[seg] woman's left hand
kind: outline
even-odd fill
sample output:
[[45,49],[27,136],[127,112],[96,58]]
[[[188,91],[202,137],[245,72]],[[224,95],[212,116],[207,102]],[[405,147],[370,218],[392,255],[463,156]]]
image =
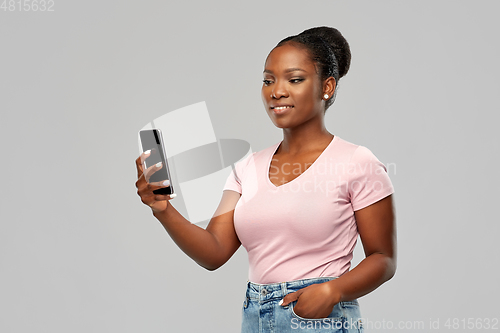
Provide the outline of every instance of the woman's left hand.
[[340,295],[333,290],[331,284],[327,283],[321,283],[308,286],[297,291],[286,295],[283,299],[282,306],[285,306],[296,300],[297,302],[293,309],[296,314],[301,317],[311,319],[327,318],[332,311],[334,306],[340,301]]

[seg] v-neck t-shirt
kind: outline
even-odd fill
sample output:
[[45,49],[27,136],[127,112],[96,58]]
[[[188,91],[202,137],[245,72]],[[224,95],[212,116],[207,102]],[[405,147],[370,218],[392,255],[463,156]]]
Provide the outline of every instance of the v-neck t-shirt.
[[[249,265],[249,281],[256,283],[265,284],[328,276],[337,277],[349,271],[353,252],[358,235],[354,211],[364,208],[392,194],[394,189],[385,167],[368,148],[345,141],[335,135],[327,147],[309,167],[295,178],[287,183],[277,186],[270,181],[269,175],[272,159],[281,142],[249,155],[237,163],[225,183],[224,190],[232,190],[242,194],[234,209],[234,226],[239,240],[248,253]],[[282,171],[293,172],[293,163]]]

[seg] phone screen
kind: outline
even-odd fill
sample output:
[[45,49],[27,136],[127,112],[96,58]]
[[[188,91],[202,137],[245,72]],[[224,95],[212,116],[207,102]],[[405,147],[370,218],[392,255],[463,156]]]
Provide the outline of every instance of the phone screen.
[[166,156],[161,132],[159,129],[153,129],[149,130],[140,130],[140,138],[143,151],[151,150],[150,156],[145,159],[144,163],[146,168],[148,168],[157,163],[162,161],[163,167],[155,172],[149,179],[149,183],[156,182],[162,182],[166,180],[170,180],[170,186],[153,191],[152,193],[169,195],[174,193]]

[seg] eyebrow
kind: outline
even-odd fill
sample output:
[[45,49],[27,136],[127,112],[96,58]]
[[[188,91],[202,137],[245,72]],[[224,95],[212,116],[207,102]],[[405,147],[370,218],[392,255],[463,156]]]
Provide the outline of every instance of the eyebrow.
[[[297,71],[301,71],[306,72],[306,71],[300,68],[289,68],[285,70],[285,74],[286,73]],[[268,70],[264,69],[263,73],[268,73],[272,74],[273,72],[270,70]]]

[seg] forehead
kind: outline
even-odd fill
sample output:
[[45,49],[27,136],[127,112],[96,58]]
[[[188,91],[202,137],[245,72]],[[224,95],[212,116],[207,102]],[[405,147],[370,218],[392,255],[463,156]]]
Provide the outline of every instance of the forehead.
[[290,43],[286,44],[273,49],[266,60],[264,71],[271,71],[274,73],[282,72],[290,68],[299,68],[305,70],[305,71],[315,73],[315,67],[309,56],[309,54],[305,48],[295,46]]

